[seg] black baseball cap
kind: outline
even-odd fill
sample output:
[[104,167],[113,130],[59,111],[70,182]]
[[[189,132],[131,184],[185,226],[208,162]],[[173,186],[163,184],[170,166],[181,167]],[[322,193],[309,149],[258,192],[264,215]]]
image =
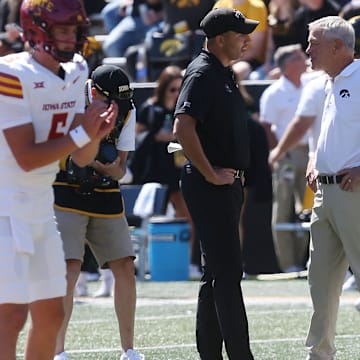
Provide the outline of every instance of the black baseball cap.
[[101,93],[110,99],[117,100],[127,100],[131,99],[133,95],[133,91],[130,86],[129,79],[127,75],[120,67],[113,65],[100,65],[93,71],[91,75],[92,85]]
[[232,31],[243,34],[249,34],[254,31],[259,22],[255,20],[247,19],[240,11],[230,8],[215,8],[208,13],[202,20],[200,24],[201,29],[206,33],[207,38],[212,38],[218,35],[220,35],[228,31]]

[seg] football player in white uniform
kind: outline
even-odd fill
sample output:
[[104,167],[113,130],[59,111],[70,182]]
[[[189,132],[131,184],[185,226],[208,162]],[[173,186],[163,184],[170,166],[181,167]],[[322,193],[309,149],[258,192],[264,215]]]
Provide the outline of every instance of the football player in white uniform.
[[29,44],[30,51],[0,58],[0,166],[2,173],[0,183],[0,359],[12,360],[16,359],[16,345],[19,333],[23,327],[30,312],[32,320],[25,352],[25,359],[48,360],[54,357],[56,337],[64,316],[63,297],[66,292],[65,264],[62,243],[54,221],[52,184],[58,169],[58,160],[70,153],[77,165],[84,166],[96,156],[100,140],[114,128],[118,108],[114,101],[108,106],[103,102],[95,101],[84,111],[83,85],[88,76],[88,68],[80,53],[86,37],[86,29],[89,23],[80,0],[24,0],[19,11],[24,40]]

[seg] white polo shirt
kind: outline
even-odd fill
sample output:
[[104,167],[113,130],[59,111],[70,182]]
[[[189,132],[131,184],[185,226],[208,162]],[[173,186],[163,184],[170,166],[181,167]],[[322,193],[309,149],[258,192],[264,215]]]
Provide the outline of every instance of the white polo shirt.
[[346,67],[335,79],[327,81],[325,89],[326,95],[321,130],[318,142],[316,154],[316,168],[320,173],[327,174],[334,174],[343,169],[360,166],[360,65],[360,61],[356,60]]
[[324,72],[319,72],[319,75],[310,81],[304,86],[298,106],[295,115],[301,117],[315,117],[314,121],[308,131],[309,156],[314,156],[316,149],[318,138],[320,134],[321,125],[321,121],[323,112],[325,97],[325,85],[328,77]]
[[[303,85],[298,88],[284,76],[282,76],[267,88],[264,91],[260,98],[260,122],[263,122],[271,124],[271,130],[275,133],[277,140],[280,140],[284,133],[289,123],[293,118],[298,105],[303,87]],[[304,145],[307,144],[306,134],[299,143]]]

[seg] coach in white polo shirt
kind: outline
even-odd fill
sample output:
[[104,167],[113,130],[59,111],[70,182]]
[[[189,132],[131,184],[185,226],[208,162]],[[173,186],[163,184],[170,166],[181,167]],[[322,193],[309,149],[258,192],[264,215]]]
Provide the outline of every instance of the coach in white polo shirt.
[[309,186],[316,192],[311,222],[312,245],[310,250],[309,284],[314,309],[306,342],[309,352],[307,360],[322,359],[331,360],[335,358],[336,350],[334,340],[339,301],[345,274],[350,265],[356,277],[360,277],[360,164],[360,61],[354,61],[354,47],[355,37],[352,25],[338,16],[322,18],[309,24],[309,45],[307,49],[313,69],[324,70],[329,76],[325,89],[326,95],[320,135],[315,156],[315,168],[309,172],[307,178]]
[[[306,57],[299,43],[278,48],[274,55],[275,61],[281,72],[281,77],[267,88],[263,93],[260,99],[260,120],[266,131],[270,148],[274,147],[284,134],[286,128],[293,118],[303,89],[304,81],[304,74],[307,68]],[[293,222],[296,207],[300,213],[306,184],[305,175],[308,156],[307,138],[305,137],[298,142],[296,146],[287,153],[285,158],[277,162],[274,167],[273,178],[274,199],[273,210],[273,224]],[[274,237],[277,256],[280,267],[284,272],[303,271],[308,247],[308,234],[300,238],[292,231],[277,231]]]

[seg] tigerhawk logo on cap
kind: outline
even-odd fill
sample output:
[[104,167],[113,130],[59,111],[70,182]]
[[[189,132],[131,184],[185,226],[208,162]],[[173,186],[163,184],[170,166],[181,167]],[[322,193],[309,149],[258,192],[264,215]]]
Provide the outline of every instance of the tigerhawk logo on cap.
[[239,11],[235,10],[234,12],[234,16],[239,19],[244,17],[242,15]]

